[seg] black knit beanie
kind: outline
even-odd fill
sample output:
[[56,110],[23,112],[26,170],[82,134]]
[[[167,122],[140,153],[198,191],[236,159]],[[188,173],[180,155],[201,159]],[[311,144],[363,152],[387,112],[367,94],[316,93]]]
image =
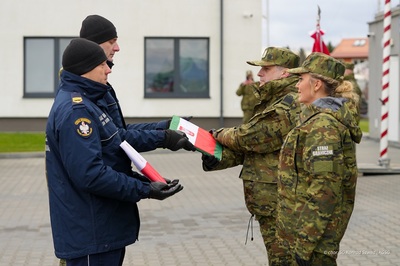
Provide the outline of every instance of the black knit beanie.
[[101,16],[97,15],[89,15],[83,20],[82,25],[80,32],[80,37],[93,41],[99,44],[108,41],[112,39],[117,38],[117,34],[116,29],[112,22]]
[[106,56],[103,49],[96,43],[82,38],[74,38],[69,44],[66,48],[63,54],[62,61],[62,65],[64,70],[68,71],[77,75],[81,75],[86,73],[90,71],[99,65],[107,60]]

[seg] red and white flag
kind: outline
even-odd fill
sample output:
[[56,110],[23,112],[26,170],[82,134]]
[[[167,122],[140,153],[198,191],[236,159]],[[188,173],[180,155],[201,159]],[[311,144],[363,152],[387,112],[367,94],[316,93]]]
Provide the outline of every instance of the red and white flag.
[[129,143],[124,140],[120,145],[120,146],[125,152],[139,171],[153,182],[161,182],[166,183],[165,179],[143,158]]
[[312,47],[312,52],[318,52],[330,55],[329,49],[327,47],[323,41],[322,37],[324,34],[324,33],[320,28],[320,17],[321,11],[319,5],[318,8],[318,12],[317,19],[317,23],[315,32],[311,34],[311,36],[314,40],[313,49]]
[[170,130],[177,130],[181,131],[185,133],[189,140],[196,148],[198,150],[203,153],[208,155],[212,155],[221,161],[222,155],[222,148],[221,144],[217,142],[214,138],[211,133],[206,130],[201,128],[194,124],[178,116],[173,116],[170,125]]

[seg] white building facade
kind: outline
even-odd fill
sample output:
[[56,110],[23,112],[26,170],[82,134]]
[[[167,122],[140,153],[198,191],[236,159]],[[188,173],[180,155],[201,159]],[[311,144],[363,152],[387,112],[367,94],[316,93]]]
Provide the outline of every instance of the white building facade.
[[[369,136],[374,139],[381,140],[382,95],[383,55],[384,16],[383,12],[379,12],[373,21],[369,22],[369,31],[368,35],[369,39],[369,99],[368,106],[369,128]],[[388,91],[389,95],[388,106],[388,139],[389,143],[396,146],[400,146],[400,84],[399,80],[400,74],[400,62],[399,58],[400,52],[400,6],[392,7],[391,14],[391,32],[389,68],[389,86]]]
[[117,29],[120,52],[115,55],[113,71],[109,76],[109,81],[116,91],[125,116],[130,118],[169,117],[173,115],[191,115],[195,117],[241,117],[240,98],[234,93],[245,77],[246,70],[252,70],[255,76],[260,68],[249,66],[246,61],[261,58],[263,33],[263,0],[171,0],[167,1],[155,0],[109,1],[101,0],[71,1],[47,0],[18,0],[16,1],[1,1],[0,6],[0,22],[3,26],[0,47],[3,69],[0,73],[2,82],[1,91],[2,98],[1,119],[27,118],[46,118],[51,107],[58,83],[58,71],[61,65],[62,52],[72,37],[78,37],[82,20],[88,15],[97,14],[105,17],[114,23]]

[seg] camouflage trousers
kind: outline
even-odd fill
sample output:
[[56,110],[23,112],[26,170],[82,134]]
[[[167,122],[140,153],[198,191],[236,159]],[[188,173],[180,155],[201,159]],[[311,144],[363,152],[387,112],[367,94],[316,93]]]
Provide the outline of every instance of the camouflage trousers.
[[247,208],[251,214],[255,215],[256,220],[259,222],[261,233],[268,256],[268,261],[270,266],[275,265],[291,265],[286,261],[288,250],[279,245],[276,235],[276,218],[277,212],[276,210],[278,193],[277,191],[277,183],[265,183],[243,180],[245,202]]
[[66,260],[64,259],[60,259],[59,266],[66,266]]

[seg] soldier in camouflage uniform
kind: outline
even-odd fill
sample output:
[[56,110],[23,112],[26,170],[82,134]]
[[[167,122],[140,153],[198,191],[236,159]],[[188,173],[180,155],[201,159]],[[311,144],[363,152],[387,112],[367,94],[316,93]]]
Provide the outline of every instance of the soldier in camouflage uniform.
[[246,80],[240,84],[239,88],[237,89],[236,93],[238,96],[242,96],[241,104],[241,108],[243,112],[243,123],[247,123],[253,115],[253,111],[255,106],[259,101],[255,95],[255,93],[253,89],[253,83],[254,83],[252,71],[246,71]]
[[224,146],[221,162],[211,156],[202,156],[204,171],[218,170],[239,165],[244,165],[239,177],[243,180],[245,203],[250,213],[255,216],[259,223],[261,232],[268,255],[269,265],[282,265],[275,235],[277,192],[277,178],[278,162],[280,149],[286,135],[295,125],[296,118],[300,110],[295,86],[299,77],[287,73],[287,69],[299,66],[299,56],[284,48],[269,47],[265,51],[261,60],[247,62],[248,64],[262,67],[258,73],[261,80],[253,85],[260,102],[254,109],[254,114],[248,123],[232,128],[222,128],[214,132],[214,138]]
[[301,67],[287,71],[301,76],[297,85],[299,92],[299,101],[302,105],[302,110],[297,125],[287,136],[281,150],[279,162],[277,236],[279,240],[292,256],[290,265],[296,265],[295,261],[300,265],[335,265],[339,249],[339,244],[346,230],[354,205],[356,182],[358,174],[356,161],[355,144],[361,141],[362,133],[357,123],[355,115],[358,97],[352,89],[351,83],[342,79],[345,69],[344,65],[336,59],[321,53],[312,53],[305,61]]

